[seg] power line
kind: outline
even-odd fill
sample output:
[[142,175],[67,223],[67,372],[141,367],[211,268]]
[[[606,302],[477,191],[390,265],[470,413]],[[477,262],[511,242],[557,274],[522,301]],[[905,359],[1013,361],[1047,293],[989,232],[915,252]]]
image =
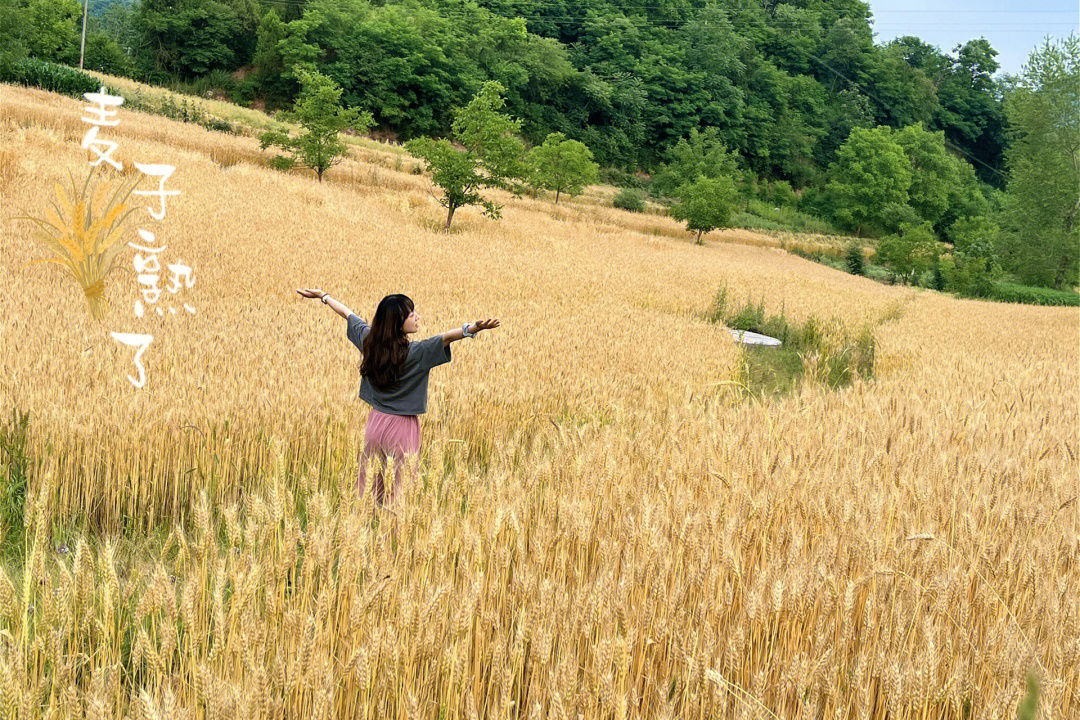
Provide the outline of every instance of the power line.
[[[832,67],[827,63],[813,55],[806,53],[809,57],[817,62],[858,89],[868,97],[875,101],[885,111],[888,106],[871,93],[863,86]],[[945,145],[965,156],[971,161],[980,165],[1007,180],[1008,176],[999,170],[980,160],[952,142],[943,134],[943,140]]]
[[[991,15],[1072,15],[1068,12],[1041,10],[883,10],[870,13],[870,18],[886,15],[902,14],[907,15],[913,14],[932,15],[948,14]],[[616,10],[634,9],[665,10],[671,9],[669,5],[643,4],[612,4],[607,7]],[[547,7],[564,9],[573,4],[569,2],[558,2],[548,3],[532,0],[526,4],[530,9]],[[262,4],[272,3],[307,6],[312,4],[311,0],[258,0]],[[464,3],[456,3],[452,5],[440,6],[436,5],[422,6],[435,10],[460,8],[469,9]],[[727,9],[714,6],[698,6],[684,9],[688,11],[715,10],[727,13]],[[491,7],[475,3],[471,8],[493,11]]]
[[[503,20],[523,20],[529,23],[546,23],[567,27],[580,27],[609,23],[615,20],[625,20],[637,23],[644,27],[658,27],[675,30],[705,19],[698,13],[688,13],[687,17],[672,20],[652,19],[637,15],[626,15],[616,18],[595,16],[589,17],[570,15],[521,14],[502,15],[486,7],[477,7],[475,12],[469,9],[457,8],[425,8],[441,19],[454,20],[472,19],[478,13],[484,11]],[[1065,22],[1035,23],[1000,22],[996,23],[980,23],[971,33],[981,33],[986,27],[999,28],[993,34],[1017,33],[1030,34],[1031,29],[1044,28],[1048,29],[1057,28],[1080,29],[1080,25]],[[908,22],[874,23],[867,29],[877,30],[909,28],[914,26],[939,27],[941,22],[912,23]],[[762,27],[777,29],[798,29],[814,23],[809,17],[806,22],[792,21],[777,21],[762,23]],[[262,0],[263,3],[287,6],[302,6],[301,0]]]
[[[473,5],[456,4],[444,6],[420,6],[444,17],[458,17],[471,16],[476,12],[484,11],[505,19],[533,19],[582,21],[585,15],[577,14],[551,15],[534,12],[503,15],[495,8],[484,5]],[[936,11],[896,10],[873,14],[866,20],[877,25],[874,19],[880,14],[907,13],[918,13],[928,15],[959,13],[977,14],[981,16],[994,14],[1011,15],[1050,14],[1065,15],[1069,13],[1048,11]],[[654,24],[675,24],[693,21],[698,14],[713,11],[731,15],[728,10],[711,5],[681,9],[676,12],[686,15],[685,19],[671,20],[650,20]],[[1059,26],[1080,27],[1080,23],[1062,21],[1018,23],[1013,20],[989,23],[976,23],[981,27],[990,26],[1013,27],[1024,25],[1039,27],[1050,25]],[[643,4],[639,5],[611,5],[610,9],[619,11],[632,10],[670,10],[667,6]],[[762,18],[762,24],[771,27],[800,27],[807,23],[799,21],[779,21]],[[263,4],[273,4],[300,7],[309,7],[309,0],[259,0]],[[568,3],[560,3],[549,5],[539,2],[528,2],[531,11],[548,7],[566,11]],[[884,25],[918,25],[935,26],[940,25],[940,20],[917,23],[894,21]],[[807,21],[811,22],[815,19],[808,16]],[[598,22],[606,18],[597,17]]]
[[[470,19],[479,12],[484,11],[501,18],[545,21],[560,25],[583,25],[604,22],[610,22],[611,18],[592,18],[569,15],[501,15],[491,8],[479,5],[468,6],[462,5],[426,8],[447,19]],[[850,84],[878,104],[882,110],[888,110],[888,105],[881,101],[864,86],[848,77],[815,55],[806,52],[808,57]],[[982,15],[995,14],[1065,14],[1051,11],[946,11],[898,10],[886,13],[917,13],[929,15],[952,12],[962,12]],[[943,136],[946,146],[993,173],[1007,179],[1006,174],[972,155]],[[646,20],[647,25],[659,26],[675,29],[697,21],[702,21],[702,17],[690,17],[680,20]],[[808,23],[765,20],[763,27],[778,29],[801,28]],[[730,21],[729,13],[724,9],[711,6],[688,8],[688,16],[708,11],[719,11]],[[261,0],[265,4],[275,4],[291,6],[308,6],[306,0]],[[646,5],[612,5],[615,10],[640,9],[668,9],[664,6]],[[980,23],[980,26],[1004,26],[1014,28],[1024,23]],[[1054,23],[1027,23],[1041,27],[1048,25],[1075,27],[1073,23],[1058,22]],[[941,23],[897,23],[881,24],[886,26],[937,25]],[[641,20],[640,15],[618,19]],[[997,32],[1028,32],[1021,30],[1003,30]],[[544,6],[541,2],[530,2],[531,6]],[[558,6],[561,10],[564,6],[560,2]]]

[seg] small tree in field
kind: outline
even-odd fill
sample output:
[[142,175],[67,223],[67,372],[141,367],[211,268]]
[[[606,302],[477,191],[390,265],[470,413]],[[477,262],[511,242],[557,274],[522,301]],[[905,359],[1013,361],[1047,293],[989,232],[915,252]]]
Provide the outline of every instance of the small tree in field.
[[283,119],[300,124],[305,132],[296,137],[291,137],[287,131],[268,131],[260,134],[260,147],[278,146],[289,154],[278,163],[287,167],[297,164],[314,170],[320,183],[324,172],[341,161],[347,153],[347,146],[337,134],[348,127],[364,133],[375,123],[371,113],[354,108],[345,109],[340,105],[341,88],[330,78],[317,72],[297,69],[302,88],[291,112],[282,113]]
[[674,219],[686,221],[688,230],[697,231],[696,243],[701,244],[702,234],[717,228],[725,227],[730,221],[731,214],[735,204],[737,191],[731,178],[724,176],[709,178],[701,175],[694,182],[682,184],[675,193],[680,202],[671,208],[670,214]]
[[565,193],[573,197],[581,193],[585,185],[597,182],[599,165],[592,160],[593,156],[588,147],[579,141],[567,139],[562,132],[553,132],[547,136],[542,145],[532,148],[527,157],[527,164],[529,168],[530,183],[533,187],[555,191],[555,204],[557,204],[561,193]]
[[524,145],[519,136],[521,121],[498,111],[505,104],[501,94],[505,88],[497,81],[488,81],[471,101],[457,112],[452,127],[453,133],[464,149],[455,148],[447,139],[418,138],[408,141],[405,146],[409,153],[425,162],[425,170],[432,172],[432,182],[444,191],[438,202],[449,210],[444,228],[449,230],[456,208],[477,204],[484,206],[484,215],[497,220],[501,214],[501,206],[482,197],[478,191],[486,187],[499,187],[519,195],[525,190],[520,181],[526,175]]
[[478,191],[485,186],[487,178],[479,173],[479,160],[474,153],[456,148],[446,139],[435,140],[428,137],[409,140],[405,145],[409,153],[425,162],[425,170],[432,172],[432,182],[443,190],[443,195],[438,202],[449,210],[443,229],[449,230],[456,208],[471,205],[483,205],[485,215],[493,219],[500,218],[500,205],[483,198]]
[[928,220],[921,223],[902,223],[899,233],[883,238],[877,247],[877,258],[888,266],[894,279],[906,285],[915,282],[921,274],[933,267],[940,254],[940,244]]

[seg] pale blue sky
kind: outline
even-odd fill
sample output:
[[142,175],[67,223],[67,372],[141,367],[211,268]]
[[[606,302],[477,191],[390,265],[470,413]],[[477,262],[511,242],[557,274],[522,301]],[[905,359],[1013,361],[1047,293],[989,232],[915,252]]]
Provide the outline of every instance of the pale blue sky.
[[1076,0],[1035,0],[1024,2],[996,0],[868,0],[873,16],[872,28],[875,32],[875,42],[882,43],[899,36],[914,35],[948,53],[957,45],[974,38],[985,37],[998,53],[997,59],[1001,66],[998,73],[1018,73],[1032,50],[1048,35],[1054,38],[1066,37],[1071,31],[1080,31],[1080,9]]

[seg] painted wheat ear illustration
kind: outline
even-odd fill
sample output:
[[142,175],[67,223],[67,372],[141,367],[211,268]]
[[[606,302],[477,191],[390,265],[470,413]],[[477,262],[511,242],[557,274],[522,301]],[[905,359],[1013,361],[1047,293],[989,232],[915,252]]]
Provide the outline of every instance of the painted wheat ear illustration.
[[40,228],[32,236],[56,252],[58,256],[31,261],[28,265],[45,262],[61,264],[81,286],[87,299],[91,317],[98,321],[103,320],[106,302],[104,295],[106,277],[118,266],[118,258],[124,247],[123,239],[128,227],[129,216],[136,208],[126,201],[141,179],[137,175],[132,182],[122,181],[116,186],[108,200],[104,202],[113,183],[96,175],[97,167],[92,167],[80,189],[69,170],[70,190],[58,182],[54,186],[54,199],[50,200],[51,210],[44,218],[22,215],[15,218],[32,221]]

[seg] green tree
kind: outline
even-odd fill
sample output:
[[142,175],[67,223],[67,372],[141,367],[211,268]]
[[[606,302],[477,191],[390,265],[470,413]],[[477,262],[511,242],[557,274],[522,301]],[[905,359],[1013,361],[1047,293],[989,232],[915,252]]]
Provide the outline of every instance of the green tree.
[[718,128],[710,127],[701,132],[696,128],[692,129],[686,138],[681,138],[667,156],[668,161],[654,177],[652,187],[657,193],[671,197],[675,196],[677,191],[682,185],[693,182],[702,175],[708,178],[729,177],[736,183],[741,179],[738,154],[728,150],[718,135]]
[[1003,152],[1006,144],[1004,111],[1000,99],[999,85],[992,77],[1000,66],[995,58],[998,54],[985,39],[979,38],[954,47],[955,58],[950,58],[947,69],[933,78],[937,86],[939,109],[936,126],[944,130],[947,139],[964,149],[967,155],[978,161],[977,169],[983,181],[1000,185]]
[[912,168],[912,179],[908,190],[909,198],[908,203],[922,219],[930,222],[937,230],[948,208],[949,187],[953,180],[951,175],[954,165],[945,147],[943,131],[928,132],[920,122],[893,133],[894,137],[908,157]]
[[498,111],[505,104],[501,96],[504,87],[497,81],[488,81],[466,106],[457,112],[453,125],[454,134],[462,148],[456,148],[448,139],[414,138],[406,143],[406,149],[413,155],[423,160],[434,184],[444,190],[439,202],[449,210],[444,228],[449,230],[456,208],[477,204],[483,206],[485,215],[496,220],[501,216],[501,206],[480,196],[480,190],[486,187],[499,187],[519,195],[524,189],[519,181],[525,175],[524,146],[517,134],[521,121]]
[[686,222],[688,231],[697,231],[696,243],[701,244],[702,234],[728,225],[735,202],[737,193],[734,183],[730,177],[723,176],[710,178],[700,174],[695,181],[682,185],[676,192],[679,202],[671,208],[670,213],[673,218]]
[[299,73],[302,89],[292,112],[283,113],[284,119],[298,123],[305,132],[294,138],[286,131],[268,131],[260,134],[260,145],[262,149],[272,146],[279,147],[288,153],[289,163],[296,163],[314,170],[320,183],[324,172],[341,161],[347,153],[347,146],[339,137],[338,133],[348,127],[362,133],[369,129],[373,123],[372,115],[355,108],[345,109],[340,106],[341,89],[329,78],[319,73],[301,69]]
[[1080,109],[1080,39],[1075,34],[1057,43],[1047,42],[1030,56],[1017,85],[1006,97],[1005,105],[1012,141],[1005,153],[1009,174],[1006,191],[1005,223],[1010,231],[1002,253],[1008,269],[1025,283],[1061,288],[1067,282],[1070,287],[1078,283],[1078,253],[1080,242]]
[[[284,70],[281,77],[288,80],[301,81],[302,71],[313,72],[317,71],[317,61],[324,53],[315,37],[326,20],[319,9],[306,9],[303,16],[286,24],[284,38],[277,40],[277,48]],[[277,33],[278,29],[274,28],[272,32]]]
[[875,105],[878,123],[898,128],[918,123],[929,123],[934,116],[937,104],[933,83],[922,70],[905,61],[896,47],[887,46],[876,49],[865,86],[873,89],[874,96],[878,101]]
[[28,38],[30,27],[26,8],[18,4],[9,2],[0,2],[0,63],[4,63],[5,59],[22,58],[28,54]]
[[1000,276],[1000,268],[995,251],[996,240],[1000,230],[992,218],[985,216],[959,218],[952,226],[953,250],[950,257],[942,260],[941,268],[947,289],[963,296],[982,297],[989,295],[995,282]]
[[[823,185],[822,175],[854,128],[886,124],[898,129],[922,120],[929,131],[944,130],[947,142],[972,159],[982,181],[998,183],[1005,122],[994,50],[983,40],[974,40],[945,53],[914,38],[901,38],[884,47],[875,45],[868,5],[860,0],[765,0],[747,3],[663,3],[638,7],[607,2],[587,3],[579,22],[563,23],[558,8],[521,18],[521,1],[459,4],[449,14],[441,3],[353,0],[91,0],[86,58],[97,67],[123,70],[122,53],[97,30],[104,30],[135,63],[136,78],[162,84],[222,73],[253,62],[261,71],[234,91],[237,98],[264,97],[269,108],[291,104],[300,91],[297,68],[322,72],[342,87],[341,104],[373,112],[379,127],[405,140],[424,135],[450,138],[454,107],[466,104],[485,79],[503,84],[507,114],[522,119],[521,136],[534,146],[555,130],[587,145],[601,166],[656,173],[683,141],[692,147],[694,129],[716,128],[713,138],[741,156],[738,165],[750,175],[790,181],[795,188]],[[0,54],[20,57],[32,53],[63,62],[77,61],[80,0],[0,0]],[[679,177],[658,176],[657,192],[673,199],[676,188],[695,179],[702,168],[691,168]],[[936,223],[939,233],[968,212],[950,210]]]
[[119,76],[129,76],[133,73],[135,68],[132,59],[121,45],[113,37],[102,31],[88,32],[86,42],[84,68]]
[[888,266],[894,278],[905,284],[909,284],[915,281],[925,272],[933,267],[940,254],[940,244],[929,222],[925,221],[919,223],[903,223],[898,233],[887,236],[878,245],[877,258]]
[[556,205],[562,191],[573,197],[581,193],[584,186],[597,181],[599,166],[593,161],[591,151],[582,142],[567,139],[563,133],[557,132],[548,135],[542,145],[532,148],[526,157],[530,172],[530,183],[535,187],[554,191]]
[[829,168],[830,179],[826,187],[833,220],[846,229],[854,230],[857,237],[866,227],[879,232],[888,229],[896,210],[907,206],[912,178],[911,163],[890,127],[880,126],[872,129],[856,127],[841,147],[836,161]]
[[36,31],[31,37],[31,53],[36,56],[72,64],[77,64],[81,26],[82,9],[76,0],[31,0],[29,7]]
[[444,229],[449,230],[456,209],[470,205],[483,205],[485,215],[493,219],[500,218],[500,205],[486,199],[478,192],[486,185],[489,178],[481,173],[480,159],[472,152],[455,148],[447,138],[437,140],[427,137],[410,139],[405,145],[409,153],[425,162],[425,170],[432,173],[432,182],[442,190],[443,194],[439,201],[448,211]]
[[263,16],[257,28],[257,40],[253,63],[257,68],[257,80],[260,91],[276,104],[286,99],[291,88],[290,81],[283,77],[286,69],[280,45],[287,35],[287,27],[274,9],[270,9]]
[[506,88],[498,81],[487,81],[467,105],[456,113],[451,129],[459,143],[477,155],[487,173],[490,186],[509,190],[518,195],[525,191],[524,181],[528,173],[525,161],[526,153],[524,143],[519,135],[522,121],[500,110],[506,105],[502,94]]
[[948,195],[947,208],[939,223],[945,236],[955,244],[954,230],[960,219],[984,216],[990,213],[989,193],[997,192],[979,182],[974,166],[950,153],[947,190]]
[[231,4],[218,0],[140,0],[136,18],[142,42],[149,55],[144,57],[148,64],[147,71],[170,73],[189,78],[205,74],[215,69],[232,69],[235,61],[234,45],[241,32],[241,21],[236,9]]

